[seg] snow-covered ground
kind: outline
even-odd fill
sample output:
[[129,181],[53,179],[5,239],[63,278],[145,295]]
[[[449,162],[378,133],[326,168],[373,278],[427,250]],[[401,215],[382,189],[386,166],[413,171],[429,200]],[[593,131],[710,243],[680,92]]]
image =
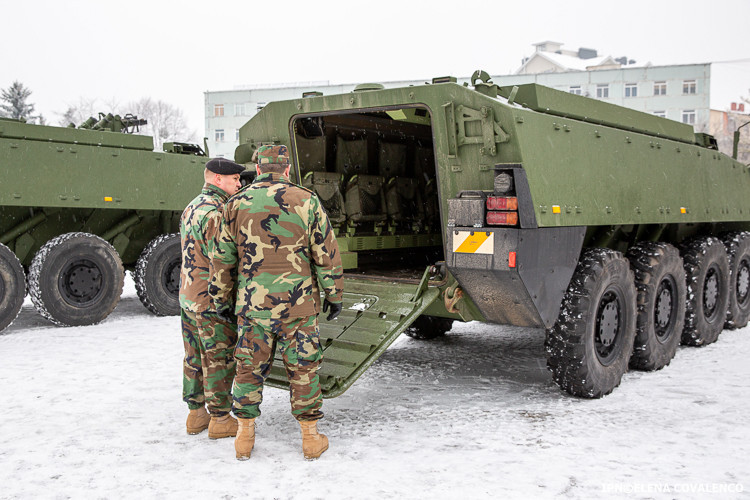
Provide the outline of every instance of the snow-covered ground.
[[124,297],[113,314],[100,326],[56,328],[37,315],[28,300],[15,323],[0,336],[0,378],[6,401],[0,428],[0,498],[459,498],[750,498],[750,328],[724,332],[717,343],[703,348],[680,348],[671,365],[659,373],[629,372],[616,392],[600,400],[578,400],[561,393],[545,368],[542,331],[473,323],[456,325],[445,338],[424,343],[402,336],[345,395],[324,402],[326,417],[319,427],[330,437],[331,447],[317,462],[303,460],[298,427],[290,414],[287,392],[268,388],[258,423],[256,446],[250,461],[235,461],[233,439],[209,440],[206,432],[192,437],[185,433],[186,406],[180,401],[182,350],[178,317],[155,318],[142,307],[128,278]]

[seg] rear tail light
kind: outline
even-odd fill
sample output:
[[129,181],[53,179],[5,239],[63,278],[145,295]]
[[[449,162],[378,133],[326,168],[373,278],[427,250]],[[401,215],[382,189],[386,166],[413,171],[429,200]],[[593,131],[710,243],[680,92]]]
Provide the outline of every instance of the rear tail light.
[[502,169],[503,170],[496,169],[493,193],[487,195],[486,200],[486,225],[518,226],[519,221],[519,203],[516,191],[512,170]]
[[518,212],[511,212],[489,211],[487,214],[487,223],[490,225],[516,225],[518,222]]
[[492,196],[488,196],[486,200],[486,206],[488,210],[518,210],[518,201],[517,197],[508,197]]

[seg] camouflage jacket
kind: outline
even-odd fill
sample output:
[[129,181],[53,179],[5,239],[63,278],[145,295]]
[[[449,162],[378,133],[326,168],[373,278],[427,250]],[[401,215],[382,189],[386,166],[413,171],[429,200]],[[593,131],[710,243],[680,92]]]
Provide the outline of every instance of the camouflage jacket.
[[[314,315],[320,311],[320,285],[329,301],[336,303],[342,302],[343,288],[343,269],[337,243],[328,218],[316,194],[292,183],[280,174],[266,173],[257,177],[252,184],[228,200],[224,208],[219,239],[215,251],[211,256],[211,282],[208,290],[217,307],[234,303],[235,311],[241,324],[243,318],[294,318]],[[236,298],[232,291],[236,285]]]
[[211,184],[205,184],[200,194],[186,207],[181,216],[180,227],[182,258],[179,298],[181,308],[193,312],[199,312],[213,309],[208,293],[209,271],[209,255],[215,244],[221,218],[221,210],[228,197],[227,193],[218,187]]

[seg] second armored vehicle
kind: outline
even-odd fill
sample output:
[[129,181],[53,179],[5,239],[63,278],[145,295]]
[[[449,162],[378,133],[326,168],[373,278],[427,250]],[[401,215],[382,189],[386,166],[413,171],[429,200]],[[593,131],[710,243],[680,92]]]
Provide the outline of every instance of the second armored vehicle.
[[139,297],[147,308],[157,314],[178,314],[180,247],[177,232],[180,213],[203,184],[202,173],[207,159],[199,146],[181,143],[166,143],[164,152],[153,152],[153,138],[131,133],[146,122],[130,115],[124,117],[100,114],[99,119],[91,118],[79,128],[33,125],[16,120],[0,119],[0,171],[3,180],[0,192],[0,330],[6,328],[17,316],[28,288],[35,307],[44,317],[59,325],[83,325],[95,323],[107,317],[119,300],[123,284],[124,269],[133,270]]

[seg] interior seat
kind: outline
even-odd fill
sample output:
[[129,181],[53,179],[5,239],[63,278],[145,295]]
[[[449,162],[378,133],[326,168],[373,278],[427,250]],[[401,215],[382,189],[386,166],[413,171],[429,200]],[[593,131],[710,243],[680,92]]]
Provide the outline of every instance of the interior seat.
[[329,172],[313,171],[308,173],[303,177],[302,186],[314,191],[318,195],[331,223],[335,225],[340,225],[346,221],[346,209],[342,189],[343,175],[336,172]]
[[383,189],[384,185],[384,178],[380,176],[356,174],[350,178],[347,184],[345,201],[346,203],[346,213],[351,221],[356,222],[379,222],[386,221],[388,216],[387,214],[386,203]]
[[388,182],[385,189],[385,193],[388,215],[391,221],[397,225],[408,225],[411,229],[418,230],[424,225],[424,220],[425,210],[417,179],[402,177],[392,177]]

